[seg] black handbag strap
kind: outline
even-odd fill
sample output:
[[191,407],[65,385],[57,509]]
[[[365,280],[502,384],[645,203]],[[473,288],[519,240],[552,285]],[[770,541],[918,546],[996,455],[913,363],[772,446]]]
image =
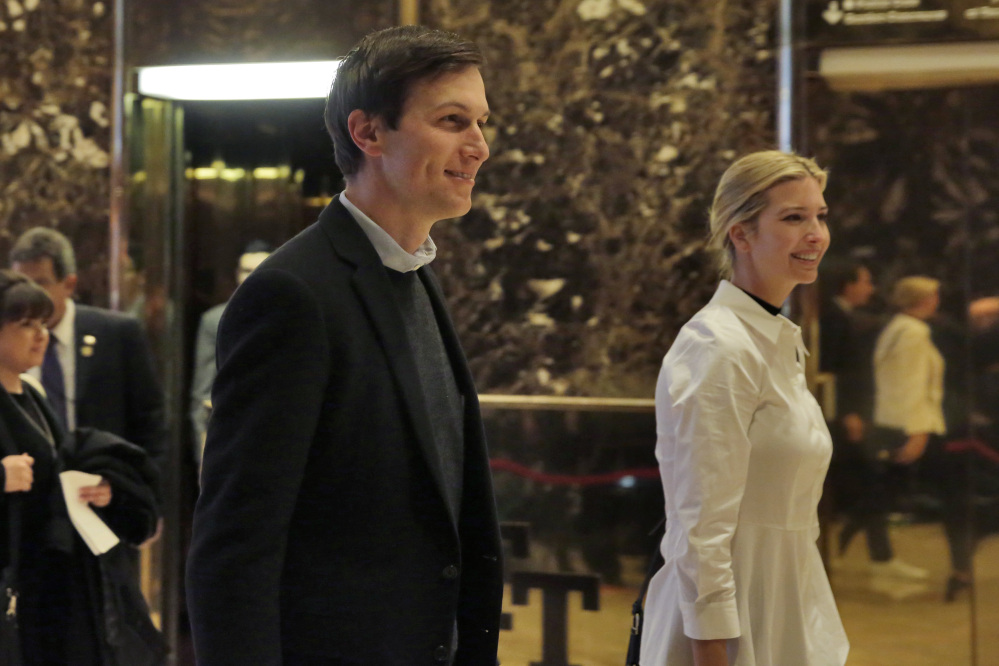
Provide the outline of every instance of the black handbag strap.
[[[626,666],[639,666],[640,656],[640,647],[644,616],[644,602],[651,579],[664,563],[661,551],[660,539],[656,539],[656,543],[653,551],[650,555],[650,561],[646,576],[640,589],[638,596],[632,606],[632,612],[633,618],[626,660]],[[649,534],[650,536],[659,534],[660,528],[665,526],[666,520],[665,515]]]

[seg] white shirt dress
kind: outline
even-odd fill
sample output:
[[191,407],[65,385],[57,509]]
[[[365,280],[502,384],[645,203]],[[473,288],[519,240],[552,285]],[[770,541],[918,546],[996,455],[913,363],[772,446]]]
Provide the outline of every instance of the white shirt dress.
[[666,563],[652,579],[648,592],[641,652],[643,666],[689,666],[693,664],[691,639],[725,639],[731,666],[840,666],[845,663],[849,647],[816,543],[819,531],[817,509],[832,450],[831,439],[820,408],[806,386],[804,371],[805,350],[799,328],[783,316],[772,316],[739,288],[723,280],[711,301],[682,328],[664,360],[656,389],[657,454],[663,485],[668,526],[660,548]]

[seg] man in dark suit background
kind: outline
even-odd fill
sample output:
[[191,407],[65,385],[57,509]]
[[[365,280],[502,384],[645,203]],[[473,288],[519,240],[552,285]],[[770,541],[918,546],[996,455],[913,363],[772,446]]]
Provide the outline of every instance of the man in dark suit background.
[[166,440],[164,416],[164,398],[156,375],[154,361],[138,320],[109,310],[77,304],[72,300],[77,282],[75,255],[70,240],[52,228],[36,227],[27,231],[18,238],[10,253],[11,266],[31,278],[48,292],[54,303],[54,312],[47,324],[50,330],[50,340],[43,365],[29,372],[45,386],[48,399],[67,430],[89,427],[111,432],[145,449],[162,476],[166,462]]
[[188,604],[199,665],[327,665],[414,666],[420,664],[495,665],[502,590],[501,547],[489,466],[475,388],[430,262],[437,251],[428,233],[435,222],[468,213],[476,173],[489,153],[482,130],[489,111],[479,67],[483,60],[476,46],[450,34],[409,25],[370,34],[342,61],[327,100],[326,121],[347,186],[311,226],[276,251],[236,290],[220,322],[217,373],[187,573]]

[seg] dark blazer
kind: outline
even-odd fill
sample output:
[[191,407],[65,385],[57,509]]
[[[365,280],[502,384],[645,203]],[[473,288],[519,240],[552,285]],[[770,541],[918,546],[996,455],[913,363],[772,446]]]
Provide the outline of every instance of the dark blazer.
[[110,432],[144,449],[162,474],[166,463],[166,440],[164,414],[164,397],[158,381],[152,355],[138,320],[116,312],[77,304],[75,322],[76,388],[76,423],[78,427],[90,427]]
[[223,316],[219,332],[217,375],[187,573],[187,599],[199,665],[277,665],[288,652],[327,660],[321,663],[412,666],[446,663],[456,617],[459,647],[454,663],[471,666],[495,665],[502,589],[499,531],[477,394],[436,280],[427,266],[418,271],[431,299],[464,403],[465,441],[464,491],[460,516],[451,515],[443,490],[442,474],[414,358],[389,277],[367,236],[336,199],[314,224],[270,256],[235,292]]
[[877,336],[883,325],[882,319],[872,314],[857,310],[847,312],[833,300],[824,306],[820,319],[820,365],[823,372],[836,374],[836,390],[837,418],[853,413],[860,415],[865,421],[870,422],[873,413],[874,393],[873,354]]

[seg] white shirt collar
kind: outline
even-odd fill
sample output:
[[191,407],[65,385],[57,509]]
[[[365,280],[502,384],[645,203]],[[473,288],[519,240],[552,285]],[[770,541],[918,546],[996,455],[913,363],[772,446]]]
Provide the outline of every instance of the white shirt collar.
[[407,272],[414,271],[431,262],[436,256],[436,246],[429,236],[425,240],[415,252],[411,254],[407,252],[381,227],[352,203],[348,199],[345,194],[341,192],[339,200],[358,223],[374,247],[384,266],[399,272]]
[[781,314],[773,316],[744,291],[727,280],[722,280],[710,303],[730,308],[740,319],[757,330],[773,343],[777,342],[781,330],[786,326],[792,327],[795,332],[800,332],[800,328]]
[[50,330],[60,344],[67,348],[71,348],[74,344],[75,301],[66,298],[64,315],[56,326]]

